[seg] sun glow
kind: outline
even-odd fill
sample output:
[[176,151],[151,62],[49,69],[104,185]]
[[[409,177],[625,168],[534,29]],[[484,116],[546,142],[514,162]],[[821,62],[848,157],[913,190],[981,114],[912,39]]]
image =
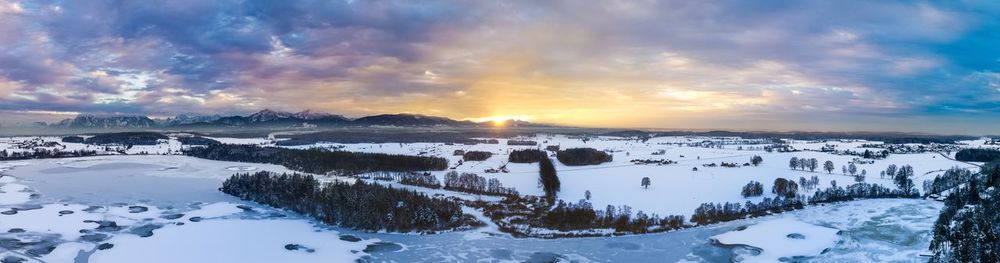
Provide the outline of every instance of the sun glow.
[[495,127],[503,127],[508,126],[510,122],[517,121],[527,121],[531,119],[530,117],[522,116],[488,116],[490,117],[470,118],[466,120],[481,123],[488,122]]

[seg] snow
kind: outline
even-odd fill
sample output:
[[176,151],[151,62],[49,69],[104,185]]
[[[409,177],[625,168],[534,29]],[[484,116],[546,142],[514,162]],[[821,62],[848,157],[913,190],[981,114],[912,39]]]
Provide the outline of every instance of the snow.
[[83,251],[88,251],[96,249],[96,245],[90,243],[78,242],[69,242],[67,243],[59,244],[53,251],[46,255],[40,258],[43,262],[73,262],[71,261],[67,261],[67,259],[72,259],[76,258],[79,253]]
[[[84,229],[92,229],[97,226],[92,223],[86,223],[85,220],[102,220],[102,215],[80,212],[88,206],[76,204],[45,204],[40,209],[26,210],[22,210],[13,215],[0,215],[0,229],[22,228],[29,232],[57,234],[63,239],[68,240],[73,240],[77,239],[82,235],[79,230]],[[60,215],[59,211],[75,211],[71,214]]]
[[28,188],[24,185],[12,183],[8,183],[4,184],[0,184],[0,205],[6,205],[19,204],[24,203],[30,200],[30,193],[26,191]]
[[[351,233],[366,240],[354,243],[340,241],[336,235],[344,229],[317,228],[314,221],[292,216],[287,219],[262,218],[266,213],[246,213],[236,205],[248,205],[259,211],[276,211],[217,192],[220,182],[237,172],[259,171],[293,172],[279,165],[215,161],[172,155],[111,156],[0,162],[0,206],[0,212],[24,205],[39,205],[40,209],[22,210],[13,215],[0,215],[0,231],[18,226],[33,234],[60,235],[60,241],[55,251],[39,259],[48,262],[69,262],[81,251],[93,254],[88,262],[182,262],[186,261],[241,262],[277,262],[352,261],[367,254],[358,251],[376,240],[392,241],[410,249],[400,252],[372,253],[376,261],[406,261],[415,257],[435,261],[525,261],[537,253],[557,253],[565,259],[604,261],[717,261],[730,259],[713,256],[720,249],[707,244],[712,237],[725,244],[739,244],[760,248],[761,255],[738,254],[747,261],[775,261],[782,257],[805,256],[822,261],[910,261],[928,246],[930,228],[940,208],[939,202],[920,200],[870,200],[813,207],[771,216],[658,234],[640,236],[549,240],[519,239],[502,234],[493,223],[475,230],[426,236],[385,233]],[[341,150],[444,157],[459,172],[471,172],[487,178],[495,178],[523,194],[541,195],[537,182],[539,164],[507,164],[507,154],[513,149],[534,149],[556,144],[562,148],[589,147],[613,153],[614,162],[588,166],[567,166],[555,162],[563,186],[558,198],[574,203],[590,190],[594,207],[629,205],[634,212],[689,216],[698,205],[707,202],[756,202],[773,195],[769,190],[774,178],[820,177],[820,189],[830,186],[831,180],[844,187],[855,182],[852,176],[840,174],[840,167],[855,158],[814,151],[783,153],[739,149],[734,145],[708,149],[686,144],[707,141],[727,141],[733,138],[683,137],[657,137],[645,142],[609,137],[592,137],[586,143],[577,137],[545,134],[515,139],[538,141],[539,146],[508,146],[503,138],[499,144],[451,145],[440,143],[337,144],[323,143],[289,148],[327,147]],[[866,182],[895,188],[891,180],[879,178],[879,172],[890,164],[914,166],[916,186],[954,166],[976,169],[973,165],[950,160],[937,152],[915,154],[893,154],[887,159],[857,166],[868,171]],[[115,244],[113,249],[97,251],[95,243],[78,241],[81,229],[94,229],[97,225],[83,220],[113,220],[126,229],[106,241]],[[835,172],[790,170],[787,166],[790,157],[830,160],[836,164]],[[495,201],[499,198],[378,181],[382,184],[468,200]],[[858,149],[867,141],[792,142],[797,149],[818,149],[827,144],[837,145],[837,150]],[[743,199],[739,189],[752,179],[765,184],[765,196]],[[491,152],[495,155],[486,161],[458,163],[462,156],[453,156],[455,150]],[[182,147],[172,139],[158,145],[135,148],[129,152],[171,153]],[[707,167],[703,164],[725,162],[744,164],[755,154],[765,159],[761,166]],[[128,229],[145,224],[163,225],[145,239],[128,233]],[[664,166],[631,164],[632,159],[669,159],[678,163]],[[269,139],[212,138],[226,143],[271,144]],[[14,150],[12,143],[37,137],[0,138],[0,149]],[[284,249],[289,242],[314,249],[314,253]],[[485,169],[506,165],[510,173],[484,173]],[[463,212],[485,220],[482,212],[464,206]],[[647,190],[639,184],[642,177],[650,177],[653,183]],[[69,149],[87,149],[89,145],[62,143]],[[129,206],[145,206],[149,210],[131,214]],[[801,233],[806,239],[787,239],[789,233]],[[354,181],[345,177],[325,177],[321,180]],[[163,219],[163,215],[185,214],[178,219]],[[447,171],[432,171],[441,180]],[[93,204],[103,208],[83,211]],[[736,227],[748,225],[747,230],[735,231]],[[40,139],[58,141],[59,137],[44,137]],[[205,218],[200,222],[190,222],[193,217]],[[75,212],[59,216],[64,209]]]
[[[243,202],[217,191],[218,184],[234,172],[225,168],[251,164],[212,161],[181,156],[111,156],[34,160],[30,163],[0,163],[0,172],[6,174],[0,178],[0,212],[0,238],[55,245],[53,252],[37,257],[25,253],[26,247],[0,252],[0,258],[10,256],[24,259],[28,262],[73,262],[81,258],[86,262],[256,262],[264,260],[275,262],[352,262],[368,254],[361,250],[378,239],[369,239],[358,242],[341,241],[338,237],[338,231],[316,226],[314,221],[256,204]],[[81,238],[90,233],[109,234],[110,240],[92,241]],[[279,172],[290,172],[285,167],[253,164],[252,166]],[[114,222],[120,229],[98,229],[99,222]],[[302,250],[286,250],[287,244],[299,244]],[[97,246],[105,242],[114,246],[100,251]],[[246,213],[239,205],[249,206],[254,212]],[[150,233],[147,227],[153,227],[151,236],[142,237],[143,233]],[[40,194],[41,198],[29,198],[32,193]],[[7,231],[17,228],[24,232]],[[172,181],[187,182],[178,185]],[[272,219],[276,213],[281,219]]]
[[[657,137],[645,142],[612,137],[591,137],[587,143],[573,136],[540,134],[515,139],[537,141],[539,146],[508,146],[506,138],[497,138],[500,144],[479,144],[473,145],[434,143],[409,143],[357,144],[323,143],[287,147],[301,149],[318,147],[353,151],[445,157],[453,167],[457,165],[454,171],[475,173],[486,178],[498,178],[505,187],[514,187],[521,195],[543,195],[537,183],[538,164],[507,163],[507,156],[511,150],[542,148],[548,145],[558,145],[562,148],[588,147],[611,152],[614,158],[613,162],[587,166],[567,166],[555,161],[561,184],[560,199],[574,203],[584,198],[586,190],[592,193],[590,201],[596,208],[602,209],[609,205],[617,206],[628,205],[634,212],[643,211],[649,214],[690,216],[699,205],[708,202],[758,202],[766,197],[775,197],[769,190],[775,178],[793,179],[819,177],[818,189],[825,189],[835,180],[840,187],[855,183],[853,176],[841,174],[841,167],[852,161],[855,157],[812,151],[784,153],[755,150],[736,150],[737,145],[726,145],[723,149],[692,146],[687,144],[705,141],[731,141],[735,139],[692,136]],[[877,160],[872,164],[858,164],[858,171],[867,170],[866,183],[875,183],[894,190],[895,186],[890,178],[879,178],[879,173],[891,164],[914,166],[914,184],[919,188],[924,180],[930,180],[952,167],[979,169],[972,165],[947,159],[938,153],[929,152],[917,154],[892,154],[884,160]],[[838,150],[862,150],[861,145],[875,142],[856,140],[835,140],[820,142],[793,140],[791,146],[800,149],[819,149],[828,144],[837,146]],[[788,169],[788,160],[793,157],[818,159],[821,164],[829,159],[836,167],[832,174],[818,169],[814,172]],[[485,161],[470,161],[457,166],[462,156],[453,156],[455,150],[493,152],[493,156]],[[740,189],[752,179],[765,184],[765,193],[762,197],[745,198],[740,195]],[[740,164],[747,163],[753,155],[761,155],[764,161],[760,166],[720,167],[702,167],[703,164],[726,162]],[[458,194],[450,191],[411,187],[432,195],[440,194],[474,201],[479,196]],[[631,159],[669,159],[678,163],[664,166],[632,164]],[[506,163],[510,173],[484,173],[485,169],[498,167]],[[639,185],[642,177],[651,177],[652,184],[647,190]],[[440,179],[450,170],[431,172]],[[813,191],[799,191],[810,196]],[[662,155],[653,154],[661,150],[666,152]]]
[[[98,263],[109,262],[145,262],[149,263],[198,262],[210,261],[219,263],[232,262],[352,262],[363,256],[361,252],[369,242],[353,242],[341,241],[334,231],[316,231],[311,224],[298,220],[233,220],[225,219],[189,223],[183,226],[170,225],[158,230],[155,235],[146,238],[130,235],[118,235],[107,242],[115,244],[114,248],[95,252],[90,258],[90,262]],[[286,244],[298,244],[316,251],[311,253],[304,251],[294,251],[285,249]]]
[[720,243],[727,245],[746,245],[761,249],[760,254],[747,256],[740,262],[776,262],[783,258],[789,259],[798,256],[811,256],[818,255],[828,248],[833,246],[837,240],[837,229],[813,225],[789,218],[771,220],[753,225],[741,231],[737,230],[712,237]]

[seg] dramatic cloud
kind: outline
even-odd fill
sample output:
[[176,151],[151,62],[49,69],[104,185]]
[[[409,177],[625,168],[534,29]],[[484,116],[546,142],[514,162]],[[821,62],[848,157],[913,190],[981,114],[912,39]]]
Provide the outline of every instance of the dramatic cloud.
[[308,108],[350,115],[392,112],[408,112],[472,119],[506,116],[562,124],[627,127],[917,131],[971,133],[1000,133],[1000,41],[1000,5],[993,1],[506,1],[202,1],[32,1],[0,0],[0,114],[111,113],[166,115],[182,113],[244,113],[262,108],[297,110]]

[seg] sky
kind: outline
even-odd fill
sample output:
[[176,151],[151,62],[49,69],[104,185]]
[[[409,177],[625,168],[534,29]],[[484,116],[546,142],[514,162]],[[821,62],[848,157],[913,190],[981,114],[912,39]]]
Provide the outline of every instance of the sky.
[[81,114],[115,114],[165,116],[180,114],[246,114],[265,108],[288,111],[309,109],[358,117],[382,113],[413,113],[474,120],[506,118],[576,126],[692,129],[860,131],[892,131],[975,134],[1000,134],[1000,1],[586,1],[273,1],[269,0],[75,1],[36,1],[0,0],[0,124],[55,120]]

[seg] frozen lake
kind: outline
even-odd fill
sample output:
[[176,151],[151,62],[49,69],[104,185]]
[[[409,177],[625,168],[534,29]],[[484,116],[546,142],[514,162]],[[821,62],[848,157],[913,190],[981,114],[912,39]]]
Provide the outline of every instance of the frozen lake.
[[[238,171],[262,169],[282,172],[281,166],[210,161],[179,156],[116,156],[0,163],[4,174],[12,176],[0,181],[4,185],[23,185],[32,197],[21,203],[0,205],[0,210],[17,212],[0,215],[0,239],[8,240],[0,257],[18,257],[47,262],[180,262],[210,259],[214,262],[274,261],[279,262],[338,262],[359,260],[370,262],[455,262],[550,261],[554,259],[573,262],[693,262],[760,261],[761,251],[744,245],[718,245],[712,238],[769,221],[795,222],[803,226],[835,229],[834,241],[821,254],[797,259],[807,261],[846,261],[911,262],[926,261],[917,254],[925,250],[930,239],[929,231],[941,207],[940,203],[923,200],[866,200],[815,207],[774,216],[732,222],[665,233],[631,236],[548,240],[513,238],[486,228],[470,231],[430,235],[371,233],[321,226],[310,220],[236,199],[217,191],[222,179]],[[120,230],[100,229],[99,221],[115,221]],[[791,227],[785,232],[810,236],[810,230]],[[796,251],[768,251],[767,255],[796,256]],[[781,231],[778,236],[760,238],[791,238]]]

